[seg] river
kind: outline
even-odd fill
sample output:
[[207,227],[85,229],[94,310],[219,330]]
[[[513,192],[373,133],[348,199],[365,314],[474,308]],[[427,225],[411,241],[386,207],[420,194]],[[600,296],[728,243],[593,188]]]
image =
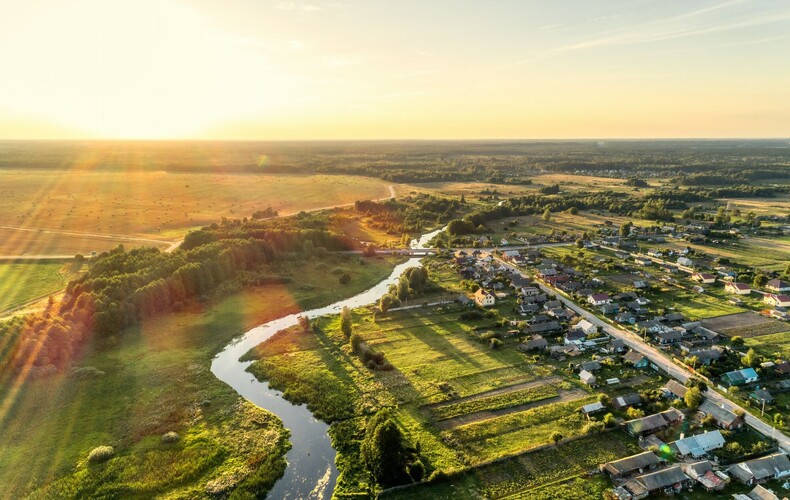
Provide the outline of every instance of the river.
[[[338,314],[344,306],[354,308],[374,303],[387,292],[390,284],[396,283],[401,274],[408,268],[421,266],[420,258],[413,258],[396,266],[388,277],[373,287],[350,298],[342,300],[324,307],[282,317],[254,328],[234,340],[214,358],[211,368],[213,374],[250,402],[277,415],[291,432],[292,449],[285,455],[288,465],[282,478],[275,484],[268,497],[274,499],[331,499],[338,475],[335,463],[336,452],[332,447],[328,433],[329,425],[314,418],[305,405],[294,405],[283,398],[281,392],[270,388],[268,382],[260,382],[246,370],[252,362],[239,360],[247,351],[265,341],[279,331],[297,324],[300,316],[311,318],[332,314]],[[424,249],[432,238],[444,229],[439,229],[412,241],[411,248]]]

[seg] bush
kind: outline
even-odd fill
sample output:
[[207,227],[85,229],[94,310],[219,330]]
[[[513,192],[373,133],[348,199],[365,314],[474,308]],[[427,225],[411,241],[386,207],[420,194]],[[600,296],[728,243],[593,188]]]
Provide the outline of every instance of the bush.
[[161,436],[161,442],[164,444],[169,444],[177,442],[180,438],[179,434],[173,431],[170,431]]
[[483,315],[480,311],[476,310],[469,310],[471,311],[466,311],[460,314],[459,319],[466,321],[474,321],[483,319]]
[[348,284],[351,280],[351,276],[347,273],[343,273],[339,278],[339,284],[344,285]]
[[114,448],[111,446],[98,446],[90,451],[88,457],[88,461],[92,463],[99,463],[104,462],[110,459],[114,456]]

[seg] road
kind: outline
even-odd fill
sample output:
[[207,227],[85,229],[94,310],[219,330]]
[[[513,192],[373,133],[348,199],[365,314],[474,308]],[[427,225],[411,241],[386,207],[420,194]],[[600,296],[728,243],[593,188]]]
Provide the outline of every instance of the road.
[[[647,357],[651,362],[673,378],[684,384],[693,375],[689,370],[675,363],[662,352],[645,342],[635,333],[617,327],[602,319],[575,303],[562,292],[536,281],[539,287],[546,293],[554,294],[565,306],[593,324],[599,327],[610,336],[621,339],[629,347]],[[743,408],[712,389],[708,389],[704,395],[713,402],[733,412],[744,411],[746,424],[765,436],[776,439],[780,447],[786,452],[790,453],[790,438],[753,415]],[[500,260],[502,264],[515,271],[525,278],[532,278],[510,263]]]

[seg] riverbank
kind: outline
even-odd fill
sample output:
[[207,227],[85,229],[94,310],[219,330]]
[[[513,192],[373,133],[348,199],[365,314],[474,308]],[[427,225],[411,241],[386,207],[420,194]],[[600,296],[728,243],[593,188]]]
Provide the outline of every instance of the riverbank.
[[[392,259],[366,259],[363,266],[356,257],[328,257],[322,260],[283,263],[283,274],[291,274],[293,281],[287,285],[272,285],[235,294],[210,305],[156,318],[100,344],[91,343],[74,372],[30,382],[17,393],[6,387],[0,393],[0,401],[10,403],[11,411],[1,423],[4,443],[0,450],[0,484],[5,485],[4,495],[18,498],[30,493],[33,497],[124,495],[191,497],[233,491],[267,491],[283,471],[289,435],[277,417],[252,405],[212,375],[209,368],[212,357],[237,335],[277,317],[358,293],[385,278],[397,262]],[[103,464],[90,465],[85,462],[90,450],[101,445],[114,446],[116,457]],[[352,280],[347,285],[338,285],[337,268],[348,270]],[[177,443],[163,444],[161,436],[171,430],[181,436]]]

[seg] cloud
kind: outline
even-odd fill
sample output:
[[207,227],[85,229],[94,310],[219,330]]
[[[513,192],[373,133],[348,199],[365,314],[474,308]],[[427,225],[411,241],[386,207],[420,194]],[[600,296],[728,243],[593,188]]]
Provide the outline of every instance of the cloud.
[[746,2],[748,0],[734,0],[665,18],[611,31],[586,40],[542,51],[525,58],[504,65],[504,67],[512,67],[544,60],[549,56],[563,53],[597,48],[654,43],[658,42],[740,30],[790,20],[790,10],[749,15],[743,12],[732,12],[730,16],[731,20],[711,17],[712,14]]

